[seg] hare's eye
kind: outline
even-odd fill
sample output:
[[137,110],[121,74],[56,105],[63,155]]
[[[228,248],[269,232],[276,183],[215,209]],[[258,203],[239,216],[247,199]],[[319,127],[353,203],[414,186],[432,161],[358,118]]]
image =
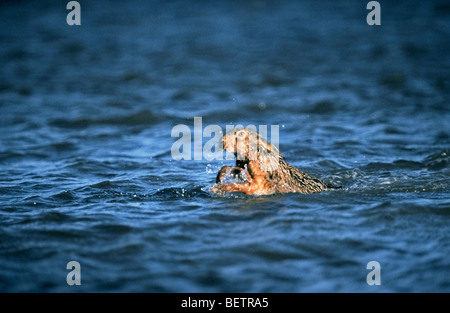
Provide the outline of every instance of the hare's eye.
[[240,131],[238,134],[238,136],[242,137],[246,134],[242,131]]

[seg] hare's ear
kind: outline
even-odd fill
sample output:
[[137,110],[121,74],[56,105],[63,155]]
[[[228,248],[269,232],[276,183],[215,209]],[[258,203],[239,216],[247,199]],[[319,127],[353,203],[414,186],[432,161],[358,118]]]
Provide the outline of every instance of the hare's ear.
[[258,148],[260,152],[264,154],[267,153],[277,152],[277,148],[273,147],[271,143],[265,139],[261,137],[259,137],[258,140]]
[[283,158],[283,157],[280,153],[276,145],[274,145],[268,141],[263,138],[260,137],[258,141],[258,146],[260,154],[265,154],[270,155],[276,158],[279,157],[279,158]]

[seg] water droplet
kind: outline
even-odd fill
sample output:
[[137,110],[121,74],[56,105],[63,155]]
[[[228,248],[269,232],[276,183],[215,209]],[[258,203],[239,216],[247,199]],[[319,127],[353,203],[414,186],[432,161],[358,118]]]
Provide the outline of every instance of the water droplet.
[[213,174],[215,172],[213,166],[210,164],[209,163],[206,167],[206,173],[209,174]]

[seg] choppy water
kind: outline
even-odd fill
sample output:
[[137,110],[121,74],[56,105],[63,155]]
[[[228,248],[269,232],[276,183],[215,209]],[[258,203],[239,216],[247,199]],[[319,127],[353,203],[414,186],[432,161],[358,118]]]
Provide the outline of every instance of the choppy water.
[[[194,2],[182,1],[81,1],[81,26],[66,25],[66,1],[13,1],[0,3],[0,226],[0,292],[66,292],[101,291],[136,292],[274,292],[334,291],[393,292],[450,291],[450,199],[449,195],[450,159],[450,8],[445,1],[415,1],[396,4],[381,2],[382,26],[367,26],[365,0],[331,4],[327,1],[207,1]],[[280,149],[288,162],[328,182],[345,186],[342,190],[309,195],[289,194],[261,197],[239,195],[217,196],[208,192],[220,167],[234,163],[228,160],[173,161],[171,129],[178,124],[186,124],[193,130],[193,117],[202,117],[203,125],[280,125]],[[81,286],[66,285],[67,263],[74,260],[81,264]],[[381,286],[368,286],[366,263],[374,260],[381,264]]]

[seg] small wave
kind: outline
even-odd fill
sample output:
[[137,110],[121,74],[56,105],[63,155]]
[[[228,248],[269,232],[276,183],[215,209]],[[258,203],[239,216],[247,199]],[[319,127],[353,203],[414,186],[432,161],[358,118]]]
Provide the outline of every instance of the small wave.
[[76,199],[76,198],[71,191],[66,190],[66,191],[61,192],[52,196],[53,199],[61,201],[72,201]]
[[102,182],[90,185],[90,187],[95,188],[103,189],[107,188],[111,188],[112,186],[112,185],[111,181],[107,180],[106,181],[102,181]]
[[204,190],[209,187],[196,186],[198,187],[189,187],[165,188],[158,191],[151,195],[151,199],[158,200],[170,200],[182,198],[194,198],[198,197],[203,198],[210,198],[210,193]]
[[423,163],[424,163],[426,167],[432,170],[440,170],[448,167],[448,166],[450,162],[450,151],[448,150],[443,150],[443,151],[433,154],[430,155],[425,158]]
[[402,169],[417,170],[423,168],[423,164],[419,162],[412,161],[406,160],[397,160],[391,163],[377,162],[373,162],[369,163],[360,169],[370,171],[385,171]]
[[93,231],[98,233],[105,234],[109,234],[107,233],[114,234],[126,234],[132,232],[135,228],[128,225],[127,225],[115,223],[110,223],[112,224],[101,224],[93,226]]
[[64,223],[68,222],[72,220],[71,216],[65,213],[57,211],[52,211],[40,213],[35,216],[26,217],[21,220],[19,224],[43,223]]
[[129,115],[125,116],[112,117],[99,119],[95,119],[83,117],[76,119],[65,119],[67,118],[54,119],[50,121],[50,125],[56,127],[62,128],[77,129],[100,125],[127,126],[152,125],[157,123],[162,120],[160,116],[146,110]]

